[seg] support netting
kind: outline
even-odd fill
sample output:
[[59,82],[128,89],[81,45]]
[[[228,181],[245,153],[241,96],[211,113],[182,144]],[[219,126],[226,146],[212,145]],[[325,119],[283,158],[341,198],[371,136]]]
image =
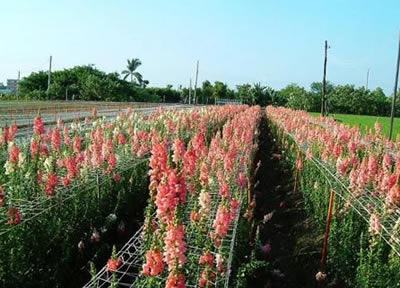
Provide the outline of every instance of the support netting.
[[[350,128],[343,124],[339,124],[328,118],[317,119],[303,112],[282,110],[279,115],[277,108],[269,108],[271,113],[267,116],[276,128],[276,135],[286,153],[296,164],[295,173],[305,173],[301,179],[310,187],[310,180],[315,182],[314,189],[320,189],[318,179],[315,179],[315,175],[322,175],[329,187],[326,191],[326,198],[332,188],[338,197],[335,214],[339,216],[345,214],[350,210],[355,211],[365,223],[370,234],[377,236],[389,245],[394,253],[400,256],[400,209],[396,192],[395,177],[399,159],[398,148],[399,143],[389,141],[382,135],[371,131],[366,136],[362,136],[357,128]],[[300,162],[300,166],[312,164],[316,172],[308,171],[303,172],[298,166]],[[354,149],[355,153],[353,155],[350,149]],[[294,151],[301,151],[300,155]]]
[[[145,236],[145,226],[143,225],[135,234],[120,250],[117,255],[122,259],[122,264],[115,270],[109,271],[105,265],[83,288],[95,288],[109,287],[113,285],[116,287],[148,287],[148,283],[142,281],[146,276],[141,273],[147,248]],[[185,219],[184,224],[187,228],[186,232],[187,252],[187,258],[189,263],[185,264],[185,271],[193,277],[187,277],[186,287],[198,287],[198,281],[201,276],[201,267],[198,263],[198,260],[204,251],[204,247],[196,245],[198,241],[197,237],[199,232],[193,223],[190,219],[190,213],[196,204],[197,197],[193,197],[189,203],[185,212]],[[222,241],[221,245],[217,252],[211,252],[215,258],[217,253],[226,257],[226,268],[223,274],[219,273],[214,269],[216,276],[215,280],[211,281],[209,287],[229,287],[229,283],[231,272],[231,268],[234,252],[235,242],[240,215],[241,211],[242,201],[245,196],[242,192],[240,204],[236,211],[234,219],[230,225],[227,235]],[[207,218],[206,229],[210,231],[213,229],[213,222],[215,218],[218,205],[218,185],[212,192],[211,210]],[[154,277],[164,283],[168,274],[164,273]]]

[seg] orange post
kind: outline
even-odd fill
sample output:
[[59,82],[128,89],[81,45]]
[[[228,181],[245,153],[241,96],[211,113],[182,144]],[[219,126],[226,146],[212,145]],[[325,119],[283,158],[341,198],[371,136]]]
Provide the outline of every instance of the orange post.
[[335,190],[331,189],[330,194],[328,210],[326,225],[323,244],[321,262],[321,271],[325,271],[327,253],[328,243],[328,241],[330,226],[332,214],[334,197],[334,191]]

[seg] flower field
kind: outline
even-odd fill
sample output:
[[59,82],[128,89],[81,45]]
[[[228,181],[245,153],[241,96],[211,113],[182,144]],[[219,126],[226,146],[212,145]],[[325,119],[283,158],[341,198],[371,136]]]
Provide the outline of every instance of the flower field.
[[[201,185],[193,180],[202,160],[202,184],[205,190],[211,184],[207,183],[209,165],[219,165],[208,153],[208,146],[214,147],[213,152],[221,151],[216,157],[224,157],[222,144],[227,145],[221,138],[221,129],[225,123],[237,114],[244,113],[245,106],[226,106],[222,108],[212,107],[187,111],[159,110],[149,116],[135,113],[129,109],[110,121],[98,116],[94,109],[90,119],[67,126],[60,119],[55,128],[45,129],[43,121],[39,116],[34,119],[33,136],[21,144],[14,142],[17,131],[17,125],[2,128],[1,152],[4,156],[1,163],[0,252],[0,278],[4,286],[31,281],[32,287],[41,283],[56,283],[74,271],[74,265],[78,265],[107,249],[114,239],[109,231],[117,229],[122,236],[129,229],[135,231],[136,227],[126,227],[133,217],[140,221],[141,208],[145,207],[146,199],[150,197],[146,220],[145,234],[152,234],[149,229],[158,222],[163,231],[155,232],[149,250],[165,232],[173,237],[177,231],[183,236],[183,224],[184,214],[195,215],[199,222],[205,222],[204,213],[210,209],[212,195],[203,193],[203,210],[193,203],[192,211],[184,211],[184,206],[189,198],[192,204],[199,196],[196,192]],[[215,224],[215,242],[222,242],[230,223],[235,216],[233,211],[241,199],[230,191],[229,186],[239,172],[235,170],[229,175],[220,174],[227,182],[223,186],[223,204],[218,205],[219,225]],[[245,175],[252,147],[239,151],[237,146],[231,146],[230,155],[237,157],[237,161],[227,159],[226,167],[229,171],[240,168],[240,183],[244,188]],[[236,137],[232,125],[222,131],[225,137]],[[249,119],[249,111],[241,118],[251,121],[255,129],[255,119]],[[252,141],[254,130],[242,140]],[[171,263],[171,275],[180,275]],[[150,220],[150,213],[156,208],[156,218]],[[150,186],[147,179],[148,165],[150,165]],[[170,263],[176,258],[171,251]],[[173,162],[167,159],[173,151]],[[164,231],[168,226],[171,231]],[[43,271],[39,276],[36,271]],[[215,134],[220,136],[214,140]]]
[[[129,108],[110,118],[99,114],[95,108],[84,120],[76,119],[67,124],[61,118],[48,127],[40,115],[35,116],[28,136],[16,139],[19,126],[13,123],[0,129],[0,287],[255,287],[280,283],[277,287],[289,287],[290,270],[284,271],[277,267],[283,252],[277,247],[292,237],[290,219],[283,223],[289,227],[274,223],[276,218],[298,208],[290,207],[289,195],[297,195],[317,237],[319,250],[322,243],[328,210],[329,195],[333,195],[333,206],[330,227],[325,232],[328,251],[322,251],[322,266],[304,272],[321,285],[326,281],[342,283],[332,287],[396,287],[400,281],[400,151],[400,141],[390,141],[383,135],[379,124],[363,135],[358,128],[339,123],[330,118],[316,118],[305,112],[270,106],[263,111],[259,106],[230,105],[198,107],[188,109],[160,108],[146,114]],[[277,175],[286,173],[275,188],[267,187],[262,177],[271,177],[273,170]],[[265,167],[267,157],[277,162],[279,166]],[[269,206],[273,193],[278,193],[278,203]],[[293,191],[279,197],[283,185]],[[272,235],[268,230],[278,234],[279,241],[268,239]],[[276,152],[267,149],[265,145],[276,146]],[[304,263],[312,259],[304,255]]]
[[329,241],[328,262],[329,272],[339,273],[347,282],[350,287],[397,287],[400,282],[400,229],[400,191],[399,186],[400,166],[399,141],[389,141],[382,133],[380,124],[376,123],[374,130],[370,129],[363,137],[358,128],[335,122],[332,118],[315,118],[303,111],[295,111],[284,108],[267,107],[266,111],[268,119],[274,128],[274,135],[285,152],[286,160],[291,163],[304,196],[306,209],[320,225],[324,226],[328,207],[329,191],[334,190],[335,201]]

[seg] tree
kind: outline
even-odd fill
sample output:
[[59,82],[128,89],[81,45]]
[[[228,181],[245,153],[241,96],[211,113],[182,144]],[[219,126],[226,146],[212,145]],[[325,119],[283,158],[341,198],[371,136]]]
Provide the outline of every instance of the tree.
[[202,89],[201,98],[199,98],[201,104],[208,104],[212,102],[213,94],[213,86],[210,81],[207,80],[202,83]]
[[252,103],[249,104],[257,104],[262,106],[266,106],[267,102],[266,96],[267,96],[265,92],[266,91],[266,87],[262,86],[261,83],[254,83],[252,89],[251,88],[252,99]]
[[[321,102],[323,85],[322,82],[313,82],[310,87],[311,89],[311,106],[309,111],[316,112],[320,112],[321,108]],[[331,107],[329,107],[330,97],[329,95],[332,93],[335,88],[335,87],[331,82],[327,81],[326,84],[326,98],[328,105],[328,109],[331,113]]]
[[253,97],[253,95],[251,91],[251,85],[249,84],[241,84],[243,85],[238,85],[236,86],[237,90],[237,98],[241,100],[243,104],[251,104],[254,102]]
[[131,83],[135,83],[133,82],[134,78],[132,77],[135,77],[136,81],[141,85],[143,81],[143,76],[138,72],[135,70],[142,64],[140,60],[137,58],[133,58],[135,59],[128,59],[127,62],[128,62],[127,66],[127,70],[123,70],[121,74],[125,75],[123,79],[126,80],[130,75]]
[[287,105],[291,108],[296,109],[309,110],[312,106],[312,100],[311,93],[306,91],[304,88],[294,83],[288,85],[284,88],[279,91],[280,96],[286,99],[287,101]]
[[227,89],[228,91],[227,85],[222,82],[218,81],[215,81],[213,88],[213,92],[212,94],[214,99],[222,99],[227,98]]
[[38,71],[40,72],[35,72],[31,73],[28,77],[23,78],[19,83],[20,94],[24,96],[25,98],[30,99],[45,99],[48,82],[48,76],[47,72],[43,71]]

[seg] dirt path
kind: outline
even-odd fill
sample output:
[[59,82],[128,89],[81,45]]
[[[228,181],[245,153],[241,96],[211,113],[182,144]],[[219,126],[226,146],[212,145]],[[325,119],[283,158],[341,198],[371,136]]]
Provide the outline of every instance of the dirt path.
[[261,276],[255,276],[250,282],[250,287],[274,288],[297,287],[316,287],[314,275],[318,270],[322,240],[322,233],[316,233],[304,211],[302,197],[300,192],[293,192],[293,178],[292,171],[282,166],[281,153],[269,132],[266,120],[264,118],[261,124],[260,145],[257,157],[261,164],[256,175],[255,183],[259,182],[255,189],[257,206],[254,215],[256,223],[260,223],[259,227],[260,243],[255,244],[261,247],[258,258],[265,258],[270,264],[269,272]]

